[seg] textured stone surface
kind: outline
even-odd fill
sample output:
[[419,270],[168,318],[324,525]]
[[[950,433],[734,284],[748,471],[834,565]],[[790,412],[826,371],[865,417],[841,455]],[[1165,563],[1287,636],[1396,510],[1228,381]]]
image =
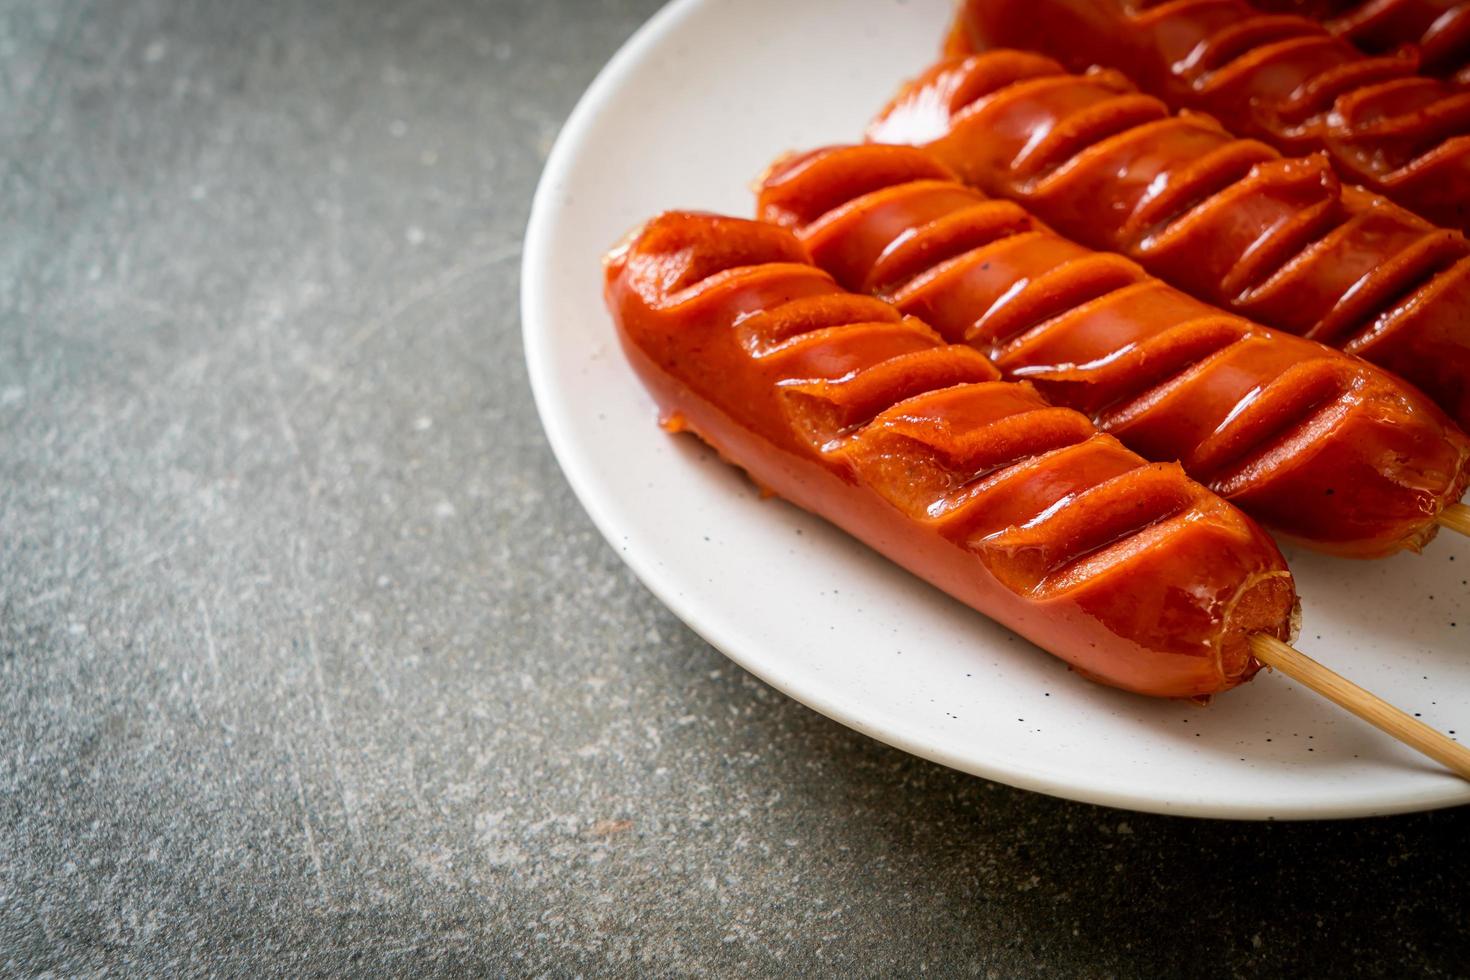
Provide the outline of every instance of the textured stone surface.
[[585,83],[655,2],[50,2],[0,6],[0,146],[4,155],[0,290],[0,976],[87,972],[681,973],[1029,974],[1463,974],[1470,966],[1470,812],[1324,825],[1215,824],[1120,813],[1013,791],[914,760],[839,727],[754,682],[685,629],[636,583],[580,512],[545,446],[523,372],[517,320],[518,247],[534,182],[559,124]]

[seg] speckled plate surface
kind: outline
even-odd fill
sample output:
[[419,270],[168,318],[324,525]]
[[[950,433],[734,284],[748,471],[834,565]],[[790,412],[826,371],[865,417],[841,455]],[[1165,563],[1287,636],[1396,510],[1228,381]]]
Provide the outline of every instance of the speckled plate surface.
[[[1119,807],[1199,816],[1282,819],[1383,814],[1470,802],[1470,787],[1282,677],[1266,674],[1204,709],[1123,694],[1085,682],[1053,658],[912,577],[825,523],[778,501],[762,501],[743,477],[689,437],[669,438],[654,423],[653,405],[623,361],[600,297],[599,256],[635,223],[665,208],[684,207],[750,214],[749,182],[780,151],[854,139],[901,79],[918,71],[936,53],[951,0],[681,0],[668,6],[625,45],[585,94],[555,146],[534,203],[523,263],[523,321],[530,376],[550,442],[577,494],[602,532],[650,589],[689,625],[743,667],[805,704],[857,730],[928,759],[1019,787]],[[1288,550],[1305,603],[1301,648],[1444,730],[1470,726],[1470,542],[1445,536],[1421,555],[1355,564]]]

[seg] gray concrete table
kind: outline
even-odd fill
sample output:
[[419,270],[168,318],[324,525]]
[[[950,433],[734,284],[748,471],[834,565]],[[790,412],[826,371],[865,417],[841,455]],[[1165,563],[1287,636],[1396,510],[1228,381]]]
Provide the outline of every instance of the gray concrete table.
[[534,182],[562,118],[599,67],[656,0],[474,2],[6,2],[0,10],[4,230],[0,261],[0,976],[112,971],[154,974],[480,973],[1146,975],[1470,972],[1470,812],[1309,826],[1210,823],[1127,814],[1014,791],[918,761],[837,726],[755,682],[690,633],[643,590],[588,523],[547,451],[524,377],[516,311],[519,243]]

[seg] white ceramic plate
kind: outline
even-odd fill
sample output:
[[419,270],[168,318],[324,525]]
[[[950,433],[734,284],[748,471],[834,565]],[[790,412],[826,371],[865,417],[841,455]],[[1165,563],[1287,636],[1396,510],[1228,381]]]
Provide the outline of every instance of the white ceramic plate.
[[[905,573],[835,529],[779,501],[761,501],[746,480],[690,437],[670,438],[655,426],[653,405],[623,361],[600,296],[600,255],[629,228],[662,209],[698,208],[750,215],[752,179],[781,151],[852,140],[902,79],[915,73],[936,53],[952,0],[680,0],[665,8],[623,47],[584,95],[555,146],[534,202],[523,262],[523,322],[530,377],[550,441],[576,493],[602,532],[648,587],[690,626],[736,662],[782,691],[843,724],[927,759],[1012,785],[1095,803],[1168,813],[1237,818],[1339,817],[1407,811],[1470,802],[1470,787],[1284,678],[1267,674],[1205,708],[1123,694],[1085,682],[1048,655]],[[1422,555],[1358,564],[1288,551],[1304,600],[1303,649],[1442,729],[1470,728],[1470,542],[1446,535]]]

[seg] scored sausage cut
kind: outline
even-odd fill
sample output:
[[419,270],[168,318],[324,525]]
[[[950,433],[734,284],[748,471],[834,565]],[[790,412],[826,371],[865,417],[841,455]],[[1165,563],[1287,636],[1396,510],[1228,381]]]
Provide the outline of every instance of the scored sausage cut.
[[1254,631],[1289,639],[1297,605],[1291,577],[1275,545],[1249,518],[1169,464],[1149,464],[1072,410],[1050,406],[1031,385],[1005,382],[987,359],[969,346],[948,344],[928,326],[875,299],[846,292],[819,269],[793,235],[771,224],[676,211],[654,218],[631,235],[605,259],[605,294],[626,356],[662,411],[666,428],[693,431],[770,491],[830,521],[957,598],[1043,647],[1094,680],[1136,692],[1165,697],[1206,697],[1248,680],[1259,668],[1246,639]]
[[921,145],[974,187],[1018,202],[1066,236],[1095,248],[1121,252],[1180,289],[1270,327],[1300,334],[1362,357],[1408,379],[1431,397],[1464,428],[1470,428],[1470,244],[1460,232],[1441,228],[1336,176],[1324,154],[1285,159],[1261,141],[1234,138],[1211,118],[1195,113],[1173,115],[1161,101],[1139,92],[1118,73],[1107,69],[1074,76],[1045,56],[1014,51],[997,51],[939,64],[905,87],[869,130],[876,141]]
[[1445,228],[1470,229],[1470,91],[1443,79],[1420,75],[1418,54],[1411,48],[1371,57],[1307,17],[1262,12],[1243,0],[966,0],[950,37],[949,51],[963,54],[993,48],[1023,48],[1053,57],[1073,71],[1098,65],[1124,71],[1142,90],[1163,99],[1173,108],[1207,111],[1236,135],[1261,139],[1294,156],[1325,150],[1342,178],[1381,193]]
[[1146,459],[1181,462],[1190,474],[1270,527],[1322,550],[1352,557],[1374,557],[1421,546],[1437,531],[1436,516],[1466,491],[1470,439],[1419,391],[1372,365],[1315,342],[1258,326],[1177,291],[1121,255],[1095,252],[1056,235],[1013,202],[994,200],[958,182],[953,172],[916,147],[865,144],[796,155],[775,165],[759,183],[758,215],[795,231],[817,263],[846,288],[875,294],[927,322],[948,341],[976,346],[1010,379],[1031,381],[1049,401],[1080,410]]

